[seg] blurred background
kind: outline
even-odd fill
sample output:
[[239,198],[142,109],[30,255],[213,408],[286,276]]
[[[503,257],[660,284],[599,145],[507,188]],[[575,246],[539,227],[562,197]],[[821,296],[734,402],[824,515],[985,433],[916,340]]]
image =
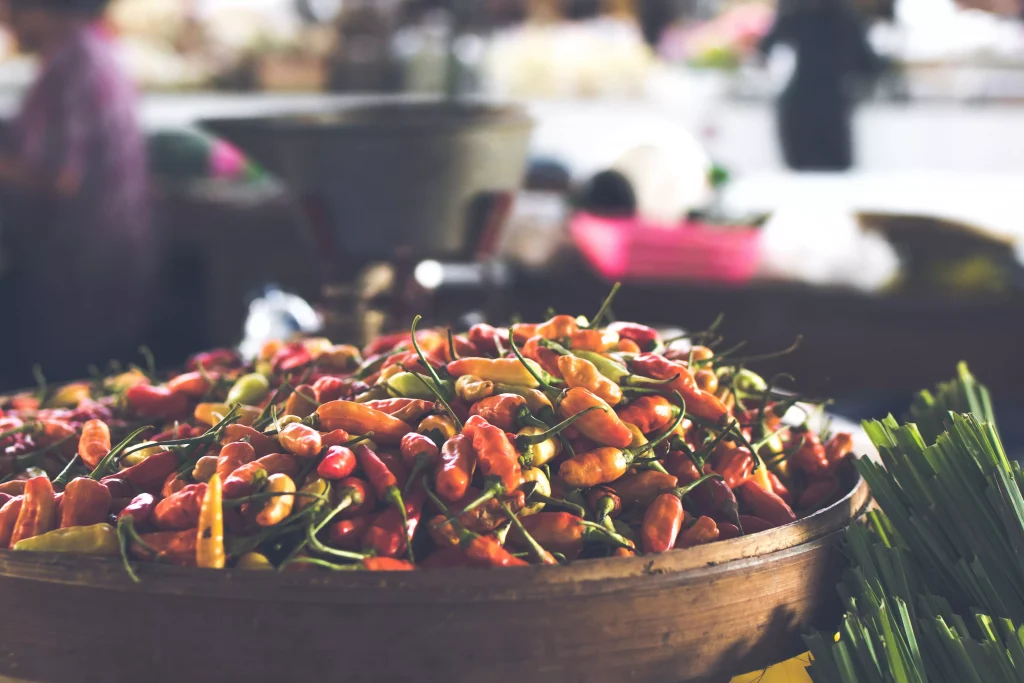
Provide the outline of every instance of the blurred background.
[[[158,241],[157,287],[146,301],[146,329],[115,344],[90,346],[91,363],[125,360],[144,342],[167,367],[201,348],[248,343],[299,330],[357,341],[407,326],[416,312],[443,324],[542,318],[549,310],[592,314],[615,281],[624,283],[613,309],[624,318],[669,327],[703,330],[723,314],[719,329],[729,343],[746,341],[743,355],[772,354],[803,338],[795,353],[759,364],[764,373],[790,371],[802,393],[836,398],[835,410],[853,419],[904,408],[911,392],[951,376],[962,358],[993,391],[1002,412],[1024,403],[1024,369],[1017,352],[1024,322],[1020,205],[1024,184],[1024,14],[1014,0],[967,7],[940,0],[113,0],[98,23],[121,68],[138,88],[136,115],[146,148],[152,233]],[[0,119],[16,121],[31,87],[53,58],[26,48],[9,30],[0,41]],[[57,350],[12,349],[5,386],[26,386],[36,362],[51,382],[86,374],[60,362],[92,333],[82,325],[74,334],[60,333]],[[129,305],[114,293],[110,309]],[[17,266],[17,250],[2,255]]]

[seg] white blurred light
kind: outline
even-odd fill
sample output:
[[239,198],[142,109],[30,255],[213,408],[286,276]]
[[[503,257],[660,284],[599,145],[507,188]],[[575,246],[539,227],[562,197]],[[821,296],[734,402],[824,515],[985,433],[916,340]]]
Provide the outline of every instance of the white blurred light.
[[414,277],[419,284],[426,289],[431,290],[435,289],[441,285],[444,279],[444,270],[442,265],[438,262],[434,260],[427,260],[418,264],[414,271]]

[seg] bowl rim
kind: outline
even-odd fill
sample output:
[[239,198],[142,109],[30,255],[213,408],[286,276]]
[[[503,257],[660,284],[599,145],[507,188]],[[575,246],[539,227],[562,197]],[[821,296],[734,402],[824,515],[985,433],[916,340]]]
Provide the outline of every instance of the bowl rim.
[[819,549],[864,513],[872,500],[866,481],[858,475],[851,490],[835,503],[795,522],[759,533],[686,549],[677,549],[662,554],[580,560],[568,566],[535,566],[499,569],[458,568],[404,572],[289,572],[203,569],[144,563],[132,564],[141,581],[133,584],[119,558],[0,550],[0,580],[13,579],[153,594],[187,595],[246,600],[259,590],[262,599],[285,601],[324,601],[346,603],[375,603],[411,600],[446,603],[483,599],[496,601],[541,598],[555,594],[663,588],[664,583],[683,584],[707,580],[711,576],[739,571],[794,555]]

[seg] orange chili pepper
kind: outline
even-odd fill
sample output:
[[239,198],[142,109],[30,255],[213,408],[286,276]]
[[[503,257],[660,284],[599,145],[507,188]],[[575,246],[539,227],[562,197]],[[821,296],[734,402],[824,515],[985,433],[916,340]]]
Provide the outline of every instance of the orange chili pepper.
[[746,447],[738,446],[728,446],[721,444],[714,462],[713,470],[722,475],[726,485],[733,489],[737,488],[750,478],[753,474],[755,463],[752,453]]
[[469,411],[471,416],[479,416],[492,425],[506,431],[515,431],[518,427],[518,414],[527,404],[527,400],[520,395],[506,393],[488,397],[474,403]]
[[693,524],[681,530],[679,533],[675,543],[676,547],[683,548],[689,548],[698,545],[710,543],[719,539],[720,533],[718,526],[714,520],[705,516],[701,516]]
[[91,469],[95,469],[98,464],[111,451],[111,437],[108,425],[101,420],[91,419],[84,423],[78,445],[78,453],[83,462]]
[[46,476],[38,476],[27,481],[19,513],[15,523],[10,542],[11,547],[19,541],[27,538],[31,538],[53,530],[56,526],[57,518],[55,496],[51,483]]
[[830,468],[835,468],[853,452],[854,445],[852,435],[848,433],[836,433],[825,446],[826,458],[829,464]]
[[110,490],[101,482],[85,477],[78,477],[68,483],[65,488],[60,508],[60,528],[67,528],[75,526],[89,526],[105,522],[111,506],[112,498]]
[[11,540],[15,527],[23,502],[23,496],[19,495],[9,500],[0,507],[0,547],[7,548],[11,546]]
[[505,491],[512,491],[519,486],[522,474],[517,455],[514,448],[502,429],[489,423],[479,415],[475,415],[466,422],[463,433],[472,440],[473,449],[481,471],[485,477],[494,477],[501,481]]
[[483,567],[503,567],[528,566],[528,562],[520,558],[515,557],[504,548],[497,539],[492,536],[484,536],[475,534],[467,540],[460,543],[460,547],[472,565]]
[[434,409],[434,403],[423,399],[405,398],[390,399],[370,401],[363,404],[368,407],[390,415],[407,423],[415,422]]
[[287,399],[285,406],[284,415],[294,415],[303,418],[307,417],[315,411],[319,404],[319,400],[315,390],[311,385],[303,384],[296,387]]
[[416,570],[416,566],[408,561],[387,557],[366,557],[362,562],[363,568],[368,571],[412,571]]
[[320,451],[322,447],[322,439],[319,431],[300,423],[291,423],[284,427],[278,436],[278,440],[287,451],[298,457],[308,458],[315,457]]
[[630,465],[630,460],[626,452],[619,448],[603,447],[585,453],[581,453],[563,462],[558,471],[558,477],[572,488],[587,488],[616,481],[625,474]]
[[535,334],[550,340],[555,340],[569,338],[579,330],[579,326],[575,317],[568,315],[556,315],[547,321],[536,326]]
[[583,387],[576,387],[568,390],[558,404],[558,412],[561,418],[568,418],[595,406],[601,409],[592,411],[582,417],[573,425],[581,434],[602,446],[609,446],[619,448],[626,448],[633,442],[633,435],[605,401]]
[[661,553],[670,550],[674,547],[683,522],[684,512],[681,498],[673,493],[664,493],[657,496],[647,508],[645,512],[641,529],[641,547],[645,553]]
[[161,451],[150,456],[141,462],[117,473],[116,478],[126,481],[134,486],[136,490],[144,492],[152,492],[157,491],[169,475],[174,475],[179,463],[177,454],[173,451]]
[[671,424],[678,412],[678,407],[674,406],[664,396],[645,395],[637,398],[625,406],[618,407],[616,413],[623,422],[635,425],[646,435],[664,428]]
[[[624,338],[620,338],[616,346],[616,350],[620,352],[627,353],[638,354],[642,352],[641,347],[633,340]],[[623,548],[618,550],[624,550]]]
[[435,474],[435,487],[438,497],[447,502],[454,502],[463,498],[466,494],[477,465],[477,458],[470,438],[464,434],[457,434],[445,442],[441,450],[441,456],[438,462]]
[[593,363],[585,359],[574,356],[558,356],[557,361],[558,368],[569,387],[580,387],[586,389],[606,402],[609,406],[616,406],[622,399],[622,390],[618,384],[601,374]]
[[240,467],[257,459],[255,450],[250,443],[243,441],[238,441],[224,445],[217,457],[217,462],[215,471],[222,482]]
[[317,410],[321,428],[327,431],[343,429],[352,434],[364,435],[372,431],[374,441],[383,444],[398,444],[403,436],[413,430],[408,424],[390,415],[357,403],[339,400],[323,404]]
[[248,426],[235,423],[231,423],[224,428],[219,443],[223,446],[246,439],[258,458],[276,452],[279,448],[278,442],[273,438]]
[[611,330],[586,329],[577,331],[569,335],[570,345],[573,350],[588,351],[599,353],[610,351],[616,348],[620,339],[619,334]]

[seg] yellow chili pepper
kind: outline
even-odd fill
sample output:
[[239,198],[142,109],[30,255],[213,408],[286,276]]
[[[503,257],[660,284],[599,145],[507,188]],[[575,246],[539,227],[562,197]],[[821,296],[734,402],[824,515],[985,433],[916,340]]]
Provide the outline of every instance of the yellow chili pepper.
[[422,434],[427,434],[432,431],[436,430],[440,433],[445,441],[452,438],[457,432],[455,425],[449,416],[437,414],[425,417],[418,425],[417,431]]
[[11,548],[17,551],[50,552],[69,553],[108,556],[118,556],[120,548],[116,530],[110,524],[97,524],[89,526],[81,526],[58,529],[36,536],[18,541]]
[[313,477],[301,488],[300,492],[309,495],[297,495],[294,505],[295,512],[300,511],[311,505],[320,505],[323,501],[313,496],[319,496],[326,497],[330,490],[330,486],[328,482],[320,477]]
[[163,446],[155,442],[149,442],[146,446],[123,457],[120,461],[122,467],[128,467],[136,465],[158,452],[165,450]]
[[226,561],[224,542],[222,494],[220,476],[214,473],[207,482],[207,488],[201,506],[197,533],[196,556],[197,567],[223,569]]
[[218,461],[218,456],[208,455],[202,457],[197,461],[192,473],[192,478],[198,482],[207,482],[215,475]]
[[[482,358],[465,358],[448,363],[447,370],[453,377],[460,377],[464,375],[473,375],[485,380],[534,388],[538,387],[539,383],[521,362],[515,358],[490,359]],[[526,360],[538,375],[545,373],[541,367],[532,360]]]
[[625,426],[631,433],[633,437],[633,440],[629,448],[638,448],[647,444],[648,440],[641,430],[636,426],[628,422],[624,422]]
[[286,518],[292,511],[294,503],[294,495],[287,495],[296,493],[296,485],[292,479],[286,475],[278,473],[270,476],[264,492],[274,494],[285,494],[272,496],[256,516],[256,522],[259,526],[268,527],[277,524]]
[[90,384],[82,382],[76,382],[64,386],[58,389],[48,401],[49,406],[60,408],[75,408],[84,400],[90,398]]
[[270,562],[264,555],[256,552],[249,552],[240,557],[236,565],[236,569],[249,570],[273,570],[274,566]]
[[455,387],[456,395],[461,399],[470,403],[474,403],[482,399],[492,396],[495,392],[495,387],[493,382],[484,380],[473,375],[463,375],[456,380]]
[[618,384],[609,379],[599,372],[595,365],[586,359],[569,355],[558,357],[558,367],[569,387],[581,387],[590,391],[613,407],[622,401],[622,391]]
[[[231,406],[223,403],[201,403],[196,406],[194,413],[194,418],[200,423],[211,426],[223,419],[231,410]],[[261,414],[261,410],[253,406],[245,405],[239,405],[239,414],[238,423],[247,426],[251,426]]]
[[395,376],[405,372],[398,364],[392,365],[382,369],[379,374],[377,384],[385,384],[390,379]]
[[[531,466],[535,468],[547,463],[555,458],[560,454],[562,447],[561,443],[554,436],[538,444],[533,444],[527,447],[523,454]],[[545,429],[529,426],[521,429],[517,435],[534,436],[544,433]]]

